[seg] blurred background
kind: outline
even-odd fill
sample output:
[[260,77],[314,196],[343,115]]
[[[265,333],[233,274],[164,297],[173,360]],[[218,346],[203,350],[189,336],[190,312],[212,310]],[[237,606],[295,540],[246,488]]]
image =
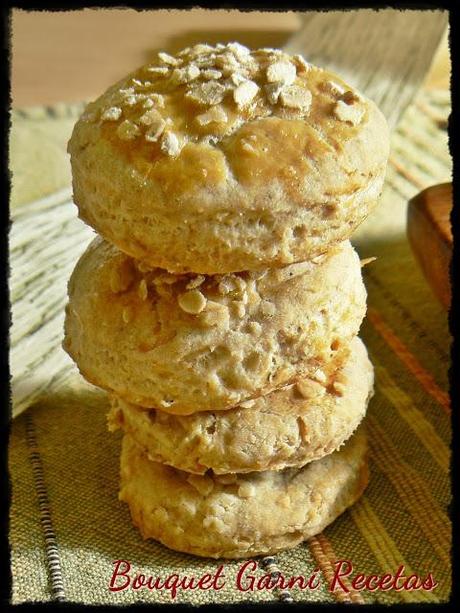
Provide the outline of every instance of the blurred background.
[[[90,98],[103,92],[108,86],[131,70],[146,62],[159,50],[176,51],[186,46],[206,40],[209,43],[237,41],[250,47],[281,47],[300,26],[301,20],[297,12],[242,12],[235,10],[152,10],[140,12],[132,9],[89,9],[62,12],[26,11],[15,9],[12,14],[12,91],[13,107],[18,107],[76,101]],[[446,34],[439,48],[426,81],[426,87],[449,87],[449,55]]]

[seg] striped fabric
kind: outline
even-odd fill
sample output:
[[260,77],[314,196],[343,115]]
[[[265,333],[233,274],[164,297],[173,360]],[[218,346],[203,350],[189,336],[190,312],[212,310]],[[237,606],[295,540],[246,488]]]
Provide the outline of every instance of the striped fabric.
[[[432,184],[450,180],[451,168],[446,129],[451,100],[446,92],[423,92],[407,111],[393,137],[392,150],[385,190],[378,210],[362,226],[352,239],[362,258],[378,258],[362,270],[368,291],[368,314],[361,332],[376,370],[376,392],[368,411],[371,482],[362,499],[326,530],[295,549],[258,560],[255,581],[268,574],[272,580],[297,576],[319,578],[316,590],[297,587],[240,591],[236,579],[244,561],[224,561],[225,584],[220,591],[179,591],[173,602],[194,604],[240,602],[436,603],[448,600],[451,588],[449,506],[451,498],[449,475],[451,430],[447,373],[450,363],[447,315],[434,298],[411,254],[405,235],[406,203],[416,192]],[[13,602],[62,600],[85,603],[127,604],[137,602],[172,603],[169,590],[108,590],[115,559],[129,560],[133,572],[165,578],[173,573],[196,577],[215,572],[220,563],[170,551],[155,542],[143,541],[131,524],[127,508],[117,500],[120,435],[108,435],[105,424],[106,395],[84,382],[60,347],[66,283],[75,262],[94,233],[77,220],[63,174],[56,173],[54,190],[48,178],[38,177],[44,197],[29,204],[24,197],[26,183],[33,180],[33,166],[13,165],[13,170],[16,186],[10,242],[13,321],[11,335],[14,419],[9,449],[12,490],[10,541],[12,550]],[[47,121],[60,143],[65,141],[80,107],[64,106],[13,113],[13,138],[30,134],[30,148],[38,147],[32,136]],[[352,580],[357,574],[374,575],[395,574],[403,564],[405,576],[432,574],[437,585],[431,590],[374,591],[353,589]],[[338,561],[350,561],[354,569],[338,590],[329,591]]]

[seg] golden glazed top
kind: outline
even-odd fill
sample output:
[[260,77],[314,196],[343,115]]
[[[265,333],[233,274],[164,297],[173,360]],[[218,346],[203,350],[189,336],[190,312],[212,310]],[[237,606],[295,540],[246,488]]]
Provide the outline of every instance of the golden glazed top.
[[[327,133],[335,133],[334,142],[350,137],[366,116],[367,106],[365,99],[335,76],[309,64],[299,55],[291,56],[278,49],[262,49],[251,51],[238,43],[212,46],[201,44],[183,50],[174,56],[160,51],[155,61],[142,67],[109,89],[100,99],[88,105],[81,121],[98,123],[102,127],[103,135],[119,145],[135,146],[136,153],[151,161],[163,156],[177,157],[187,143],[220,144],[224,150],[235,145],[227,138],[252,120],[274,117],[284,120],[294,120],[292,127],[284,136],[293,138],[307,118],[308,125]],[[260,130],[251,129],[245,137],[238,139],[238,153],[244,158],[269,153],[270,128],[287,131],[286,122],[273,125],[267,124]],[[335,144],[326,138],[322,145],[328,149]]]
[[115,84],[86,108],[69,141],[75,201],[81,218],[121,250],[151,265],[175,272],[195,271],[208,274],[260,269],[305,260],[325,252],[329,246],[346,239],[374,206],[381,189],[389,151],[388,129],[385,118],[373,102],[362,96],[336,76],[308,63],[300,56],[273,49],[250,50],[235,42],[225,45],[197,45],[172,56],[161,51],[152,63],[142,67]]

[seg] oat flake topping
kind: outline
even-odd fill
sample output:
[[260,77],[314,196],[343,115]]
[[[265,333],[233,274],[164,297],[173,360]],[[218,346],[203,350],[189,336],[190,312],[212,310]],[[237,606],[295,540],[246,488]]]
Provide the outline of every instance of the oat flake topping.
[[[158,53],[157,60],[140,69],[125,81],[120,89],[110,90],[103,96],[104,106],[97,116],[88,109],[86,116],[89,121],[114,124],[115,134],[122,141],[141,139],[155,149],[155,155],[178,156],[187,142],[217,143],[246,122],[273,115],[290,119],[304,119],[310,114],[318,94],[331,97],[332,104],[328,104],[330,116],[340,123],[355,126],[361,122],[365,113],[365,106],[360,96],[331,81],[325,81],[320,86],[320,90],[310,91],[304,76],[314,69],[301,55],[291,56],[278,49],[261,49],[252,51],[238,43],[212,45],[200,44],[183,50],[174,56],[164,52]],[[242,146],[247,153],[255,150],[250,143],[246,142]]]

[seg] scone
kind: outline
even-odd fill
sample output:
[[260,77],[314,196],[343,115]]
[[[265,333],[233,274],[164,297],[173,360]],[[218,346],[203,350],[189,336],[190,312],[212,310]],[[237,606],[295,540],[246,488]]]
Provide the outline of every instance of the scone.
[[366,310],[366,292],[363,284],[359,257],[347,240],[317,260],[258,272],[208,276],[198,275],[172,275],[160,269],[149,270],[102,239],[96,238],[79,261],[69,281],[69,303],[66,310],[64,347],[77,364],[86,379],[131,403],[176,414],[223,410],[269,392],[305,374],[321,379],[337,357],[345,355],[350,341],[357,334]]
[[351,436],[364,417],[368,402],[373,392],[373,369],[362,341],[357,338],[352,341],[350,354],[341,367],[324,383],[305,378],[291,385],[227,411],[198,413],[187,416],[175,416],[154,409],[149,410],[127,403],[116,397],[112,396],[112,408],[108,416],[109,430],[120,428],[128,434],[147,452],[149,459],[192,473],[203,474],[210,469],[216,474],[235,473],[280,469],[304,465],[336,450]]
[[381,192],[389,150],[387,122],[377,106],[333,74],[307,63],[303,58],[272,49],[249,50],[238,43],[217,46],[197,45],[172,56],[161,52],[153,62],[133,72],[87,106],[74,129],[68,148],[71,158],[74,198],[81,218],[122,251],[152,266],[178,273],[191,272],[210,274],[277,267],[310,259],[349,237],[373,208]]
[[361,427],[340,450],[301,468],[249,473],[244,475],[193,475],[149,460],[146,453],[127,434],[123,439],[121,459],[121,479],[120,500],[128,503],[134,525],[138,527],[143,537],[156,539],[171,549],[213,558],[239,558],[272,553],[289,548],[320,532],[358,499],[367,484],[368,478],[365,435]]

